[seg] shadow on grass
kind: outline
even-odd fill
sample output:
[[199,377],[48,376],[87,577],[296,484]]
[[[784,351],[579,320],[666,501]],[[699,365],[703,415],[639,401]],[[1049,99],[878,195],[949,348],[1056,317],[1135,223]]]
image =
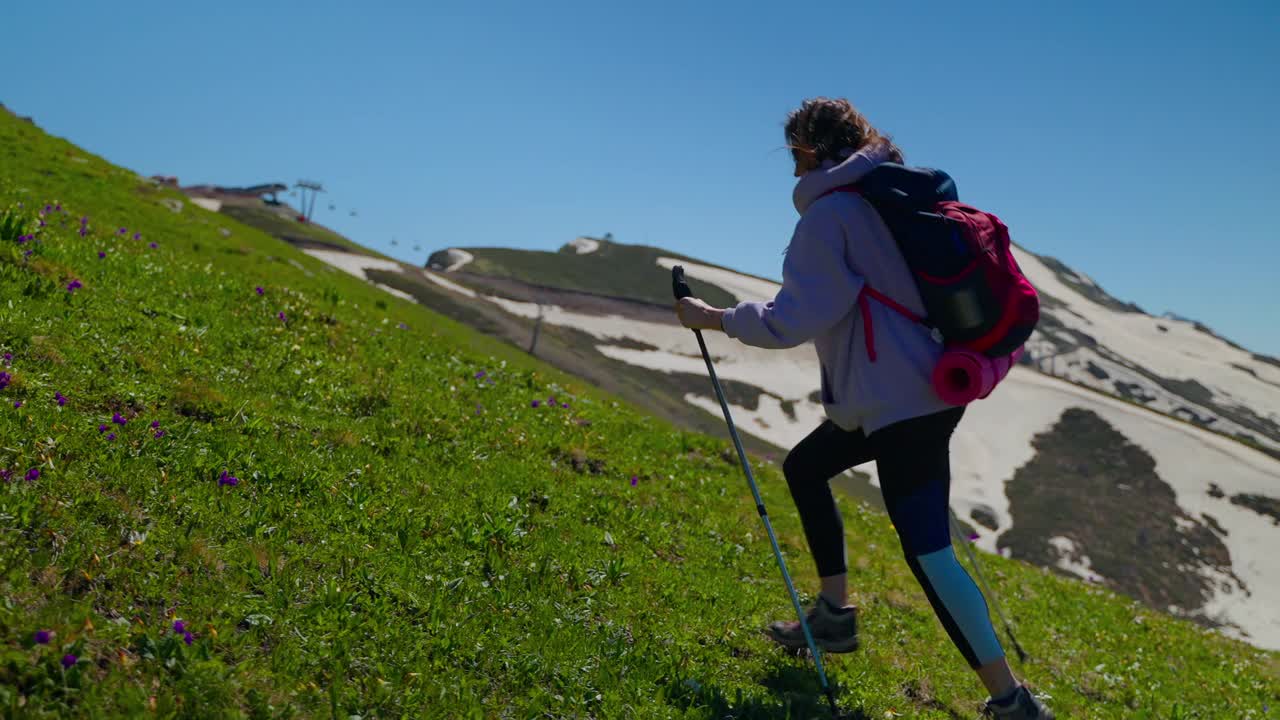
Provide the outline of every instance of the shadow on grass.
[[[702,684],[692,679],[682,679],[672,683],[668,695],[671,702],[685,709],[709,709],[712,718],[742,720],[803,720],[831,718],[831,711],[814,668],[779,663],[772,666],[758,682],[771,693],[772,697],[745,697],[740,688],[731,697],[718,687]],[[837,682],[833,687],[837,701],[840,720],[870,720],[870,716],[860,707],[848,706],[840,703],[841,687]]]

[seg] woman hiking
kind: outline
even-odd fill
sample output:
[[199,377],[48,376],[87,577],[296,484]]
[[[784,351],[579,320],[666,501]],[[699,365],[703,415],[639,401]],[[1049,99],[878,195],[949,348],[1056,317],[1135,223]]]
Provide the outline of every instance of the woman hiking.
[[[908,564],[949,636],[989,692],[984,711],[995,718],[1052,720],[1055,716],[1013,676],[988,615],[986,600],[955,556],[949,534],[949,440],[965,409],[940,400],[930,377],[944,349],[924,327],[881,303],[858,303],[863,286],[871,286],[923,317],[924,304],[897,244],[877,212],[858,194],[832,191],[855,182],[885,161],[903,163],[902,152],[845,99],[810,98],[788,116],[784,133],[795,162],[794,204],[800,216],[784,259],[782,288],[770,302],[744,302],[727,309],[714,308],[695,298],[683,298],[675,309],[687,328],[720,330],[750,346],[785,349],[813,340],[819,357],[821,397],[828,419],[791,450],[782,466],[822,584],[818,599],[807,617],[815,642],[828,652],[849,652],[857,647],[857,609],[848,604],[847,562],[842,523],[828,480],[852,467],[875,460],[883,497]],[[786,648],[803,648],[806,644],[798,620],[770,624],[767,634]]]

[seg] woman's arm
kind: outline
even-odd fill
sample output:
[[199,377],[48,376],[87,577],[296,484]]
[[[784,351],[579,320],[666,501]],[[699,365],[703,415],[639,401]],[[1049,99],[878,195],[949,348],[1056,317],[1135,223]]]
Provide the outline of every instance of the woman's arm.
[[834,325],[852,310],[865,280],[850,268],[845,258],[845,230],[831,207],[818,206],[805,213],[798,224],[784,261],[782,287],[773,300],[766,302],[744,302],[723,312],[721,319],[723,330],[731,337],[753,346],[778,349],[798,346],[814,338]]
[[[717,309],[696,298],[686,298],[676,303],[676,311],[681,323],[690,328],[722,330],[748,344],[773,348],[793,347],[807,341],[835,323],[852,307],[862,286],[862,278],[847,268],[844,255],[843,232],[834,218],[827,219],[832,228],[822,228],[823,222],[816,219],[806,223],[805,214],[810,205],[830,189],[854,183],[889,158],[890,146],[886,143],[865,147],[838,164],[830,164],[808,173],[798,181],[793,191],[793,202],[802,216],[784,262],[784,287],[773,302],[765,303],[744,303],[730,310]],[[798,273],[808,278],[805,283],[827,282],[836,292],[810,298],[810,287],[797,287],[794,280],[788,285],[788,277]],[[797,258],[792,251],[800,245],[814,245],[812,241],[800,243],[802,234],[839,235],[839,242],[828,236],[825,244],[806,249],[803,256]],[[757,320],[732,321],[729,317],[745,307]],[[797,312],[806,318],[792,319]],[[742,330],[731,330],[731,323]]]

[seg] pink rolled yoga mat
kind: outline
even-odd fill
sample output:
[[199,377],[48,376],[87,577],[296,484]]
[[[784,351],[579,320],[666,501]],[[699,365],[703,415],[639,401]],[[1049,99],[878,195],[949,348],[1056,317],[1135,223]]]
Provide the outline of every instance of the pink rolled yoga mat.
[[953,405],[962,405],[988,396],[997,384],[1006,376],[1023,352],[1019,347],[1013,354],[1004,357],[991,358],[979,353],[963,350],[948,350],[943,353],[934,371],[932,378],[935,390],[944,401]]

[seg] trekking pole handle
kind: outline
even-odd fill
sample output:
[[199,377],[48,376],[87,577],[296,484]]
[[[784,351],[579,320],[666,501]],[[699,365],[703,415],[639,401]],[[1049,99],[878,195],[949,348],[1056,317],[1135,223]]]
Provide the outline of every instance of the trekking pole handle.
[[684,270],[682,266],[677,265],[672,268],[672,274],[673,292],[677,300],[692,296],[693,294],[686,281],[684,275]]

